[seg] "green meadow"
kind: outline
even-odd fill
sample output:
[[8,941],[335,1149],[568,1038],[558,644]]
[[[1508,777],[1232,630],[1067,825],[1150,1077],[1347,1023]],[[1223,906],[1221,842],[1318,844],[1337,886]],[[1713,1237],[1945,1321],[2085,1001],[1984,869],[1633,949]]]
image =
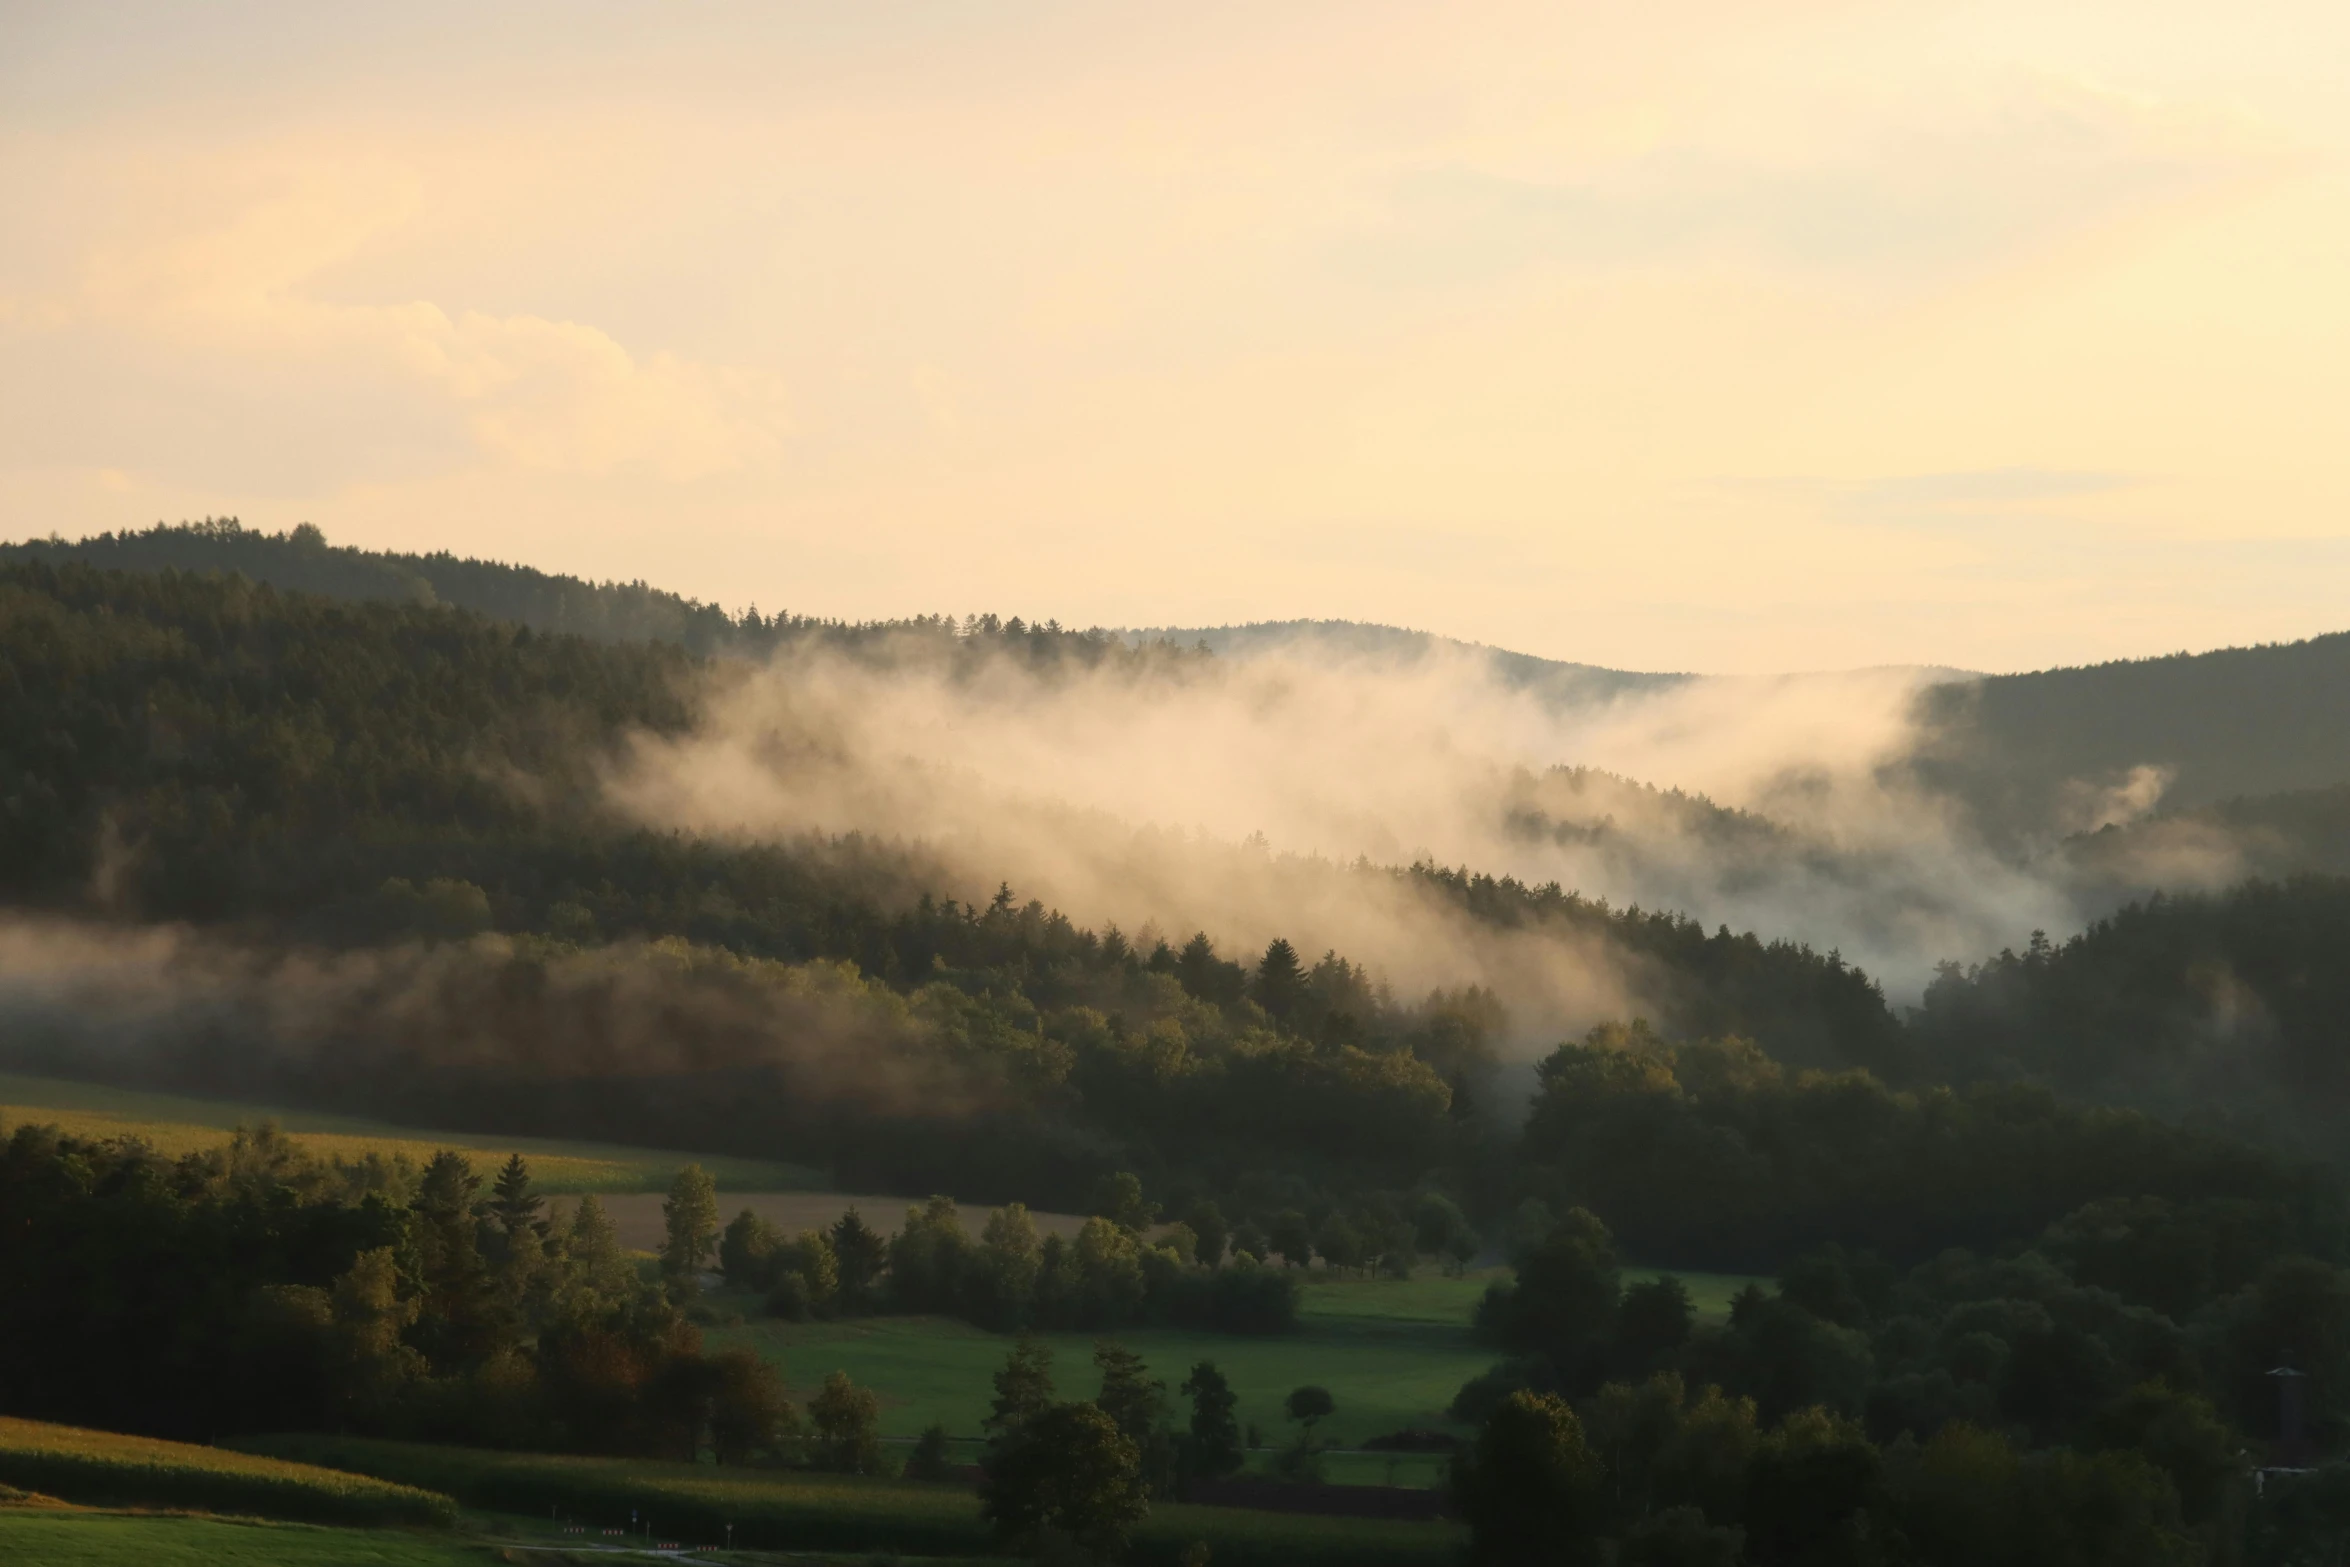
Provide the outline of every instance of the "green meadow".
[[[1109,1334],[1140,1355],[1173,1390],[1202,1359],[1216,1363],[1239,1398],[1239,1419],[1273,1449],[1296,1435],[1281,1406],[1291,1389],[1313,1383],[1331,1391],[1337,1411],[1318,1426],[1317,1436],[1340,1449],[1357,1449],[1371,1438],[1411,1428],[1467,1434],[1444,1414],[1462,1384],[1491,1366],[1495,1353],[1474,1342],[1470,1323],[1477,1299],[1504,1270],[1486,1270],[1455,1279],[1431,1274],[1408,1280],[1313,1280],[1305,1285],[1299,1333],[1248,1338],[1159,1327]],[[802,1397],[836,1369],[880,1394],[884,1435],[909,1439],[934,1423],[975,1444],[992,1395],[992,1379],[1014,1340],[937,1317],[879,1317],[803,1323],[759,1319],[707,1332],[713,1348],[747,1345],[777,1365]],[[1442,1460],[1431,1455],[1341,1452],[1325,1457],[1326,1477],[1340,1482],[1430,1485],[1441,1478]],[[1092,1361],[1095,1334],[1046,1334],[1061,1397],[1090,1397],[1099,1383]],[[1723,1317],[1744,1276],[1683,1274],[1702,1319]],[[1632,1269],[1627,1283],[1654,1274]]]
[[361,1119],[267,1106],[120,1089],[57,1079],[0,1074],[0,1132],[24,1123],[53,1124],[69,1134],[89,1138],[137,1137],[171,1157],[219,1146],[235,1128],[272,1121],[320,1160],[358,1162],[372,1154],[387,1159],[403,1156],[420,1165],[444,1148],[463,1152],[479,1167],[495,1166],[516,1152],[528,1160],[539,1189],[551,1194],[664,1192],[683,1165],[699,1162],[729,1192],[795,1191],[822,1187],[820,1173],[793,1164],[596,1143],[422,1130]]
[[205,1517],[0,1508],[0,1562],[55,1567],[489,1567],[505,1558],[488,1545],[395,1530],[364,1530]]

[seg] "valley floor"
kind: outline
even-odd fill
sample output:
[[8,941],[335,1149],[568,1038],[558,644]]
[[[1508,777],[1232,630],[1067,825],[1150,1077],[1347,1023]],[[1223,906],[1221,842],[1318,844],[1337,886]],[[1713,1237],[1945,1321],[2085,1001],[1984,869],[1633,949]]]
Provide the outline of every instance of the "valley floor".
[[[1172,1390],[1198,1361],[1213,1361],[1237,1394],[1239,1421],[1256,1432],[1253,1468],[1262,1469],[1297,1433],[1281,1407],[1290,1390],[1316,1384],[1331,1391],[1337,1411],[1318,1425],[1317,1437],[1336,1448],[1322,1462],[1326,1479],[1341,1483],[1434,1486],[1443,1482],[1442,1455],[1362,1450],[1366,1441],[1411,1428],[1465,1435],[1444,1413],[1460,1386],[1492,1365],[1496,1353],[1475,1343],[1470,1324],[1477,1300],[1506,1270],[1488,1269],[1455,1279],[1429,1273],[1410,1280],[1314,1278],[1305,1285],[1300,1333],[1249,1338],[1164,1328],[1039,1335],[1054,1353],[1054,1374],[1062,1397],[1088,1397],[1100,1378],[1091,1360],[1097,1338],[1111,1338],[1137,1353]],[[992,1398],[992,1379],[1014,1340],[948,1318],[877,1317],[802,1324],[761,1318],[707,1331],[713,1349],[745,1345],[777,1364],[796,1394],[804,1399],[835,1369],[881,1395],[884,1437],[906,1440],[937,1424],[957,1439],[957,1458],[976,1462],[981,1425]],[[1746,1276],[1682,1273],[1702,1319],[1720,1320]],[[1654,1274],[1627,1270],[1627,1284]]]

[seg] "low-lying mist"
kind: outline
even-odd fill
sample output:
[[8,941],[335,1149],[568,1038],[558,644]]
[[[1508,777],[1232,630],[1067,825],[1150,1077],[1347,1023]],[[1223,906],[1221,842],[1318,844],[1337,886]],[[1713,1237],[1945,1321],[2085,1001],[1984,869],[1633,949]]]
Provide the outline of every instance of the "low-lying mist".
[[[713,1136],[758,1153],[763,1142],[805,1146],[806,1121],[849,1106],[867,1117],[955,1117],[1003,1099],[990,1072],[942,1051],[902,997],[834,963],[780,964],[675,942],[575,946],[494,936],[337,950],[239,938],[178,925],[128,926],[39,917],[0,919],[0,1059],[11,1069],[320,1106],[460,1130],[479,1128],[705,1147]],[[764,1124],[745,1129],[734,1100],[755,1080]],[[700,1082],[709,1102],[681,1098],[678,1085]],[[658,1106],[630,1087],[664,1083]]]
[[[1095,664],[940,656],[934,641],[852,650],[806,644],[713,677],[699,723],[681,738],[639,737],[607,779],[611,798],[639,822],[729,838],[858,831],[919,841],[976,898],[1003,880],[1082,921],[1176,940],[1202,929],[1241,956],[1282,935],[1310,956],[1329,948],[1373,967],[1401,993],[1475,981],[1502,994],[1527,1045],[1645,1006],[1643,976],[1604,946],[1493,928],[1385,868],[1423,860],[1516,878],[1837,950],[1881,979],[1895,999],[1916,995],[1938,959],[1979,957],[2038,927],[2063,932],[2081,918],[2065,881],[1993,852],[1970,829],[1964,811],[1907,781],[1921,674],[1902,671],[1701,681],[1576,701],[1510,684],[1474,651],[1433,648],[1402,657],[1280,645],[1244,659],[1144,658]],[[2083,795],[2083,810],[2130,813],[2152,802]]]

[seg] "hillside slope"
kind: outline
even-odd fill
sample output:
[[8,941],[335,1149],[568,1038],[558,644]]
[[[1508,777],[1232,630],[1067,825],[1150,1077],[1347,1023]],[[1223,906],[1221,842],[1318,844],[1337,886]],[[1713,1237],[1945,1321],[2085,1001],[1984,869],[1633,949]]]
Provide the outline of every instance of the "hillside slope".
[[2052,824],[2095,828],[2104,790],[2130,791],[2134,769],[2158,769],[2164,805],[2187,810],[2236,797],[2310,790],[2350,782],[2350,632],[2301,641],[1995,677],[1932,688],[1920,696],[1921,741],[1915,765],[1921,780],[1970,802],[1986,824],[2003,831],[2029,831]]
[[[2127,818],[2155,797],[2174,814],[2233,799],[2350,785],[2350,632],[2295,642],[1988,677],[1922,667],[1916,751],[1895,769],[1929,791],[1958,800],[1996,840],[2024,845]],[[854,642],[939,625],[935,618],[856,624],[805,617],[741,614],[640,583],[595,583],[530,567],[453,556],[368,551],[333,545],[313,526],[273,535],[229,521],[0,545],[0,563],[77,560],[124,571],[234,572],[261,583],[340,599],[467,609],[492,618],[608,642],[659,641],[702,654],[760,655],[807,636]],[[1483,660],[1501,682],[1566,706],[1672,692],[1704,677],[1685,673],[1632,671],[1549,659],[1396,627],[1344,621],[1297,620],[1123,633],[1243,659],[1281,648],[1403,665],[1452,654]],[[1049,627],[1062,657],[1087,639]],[[2274,873],[2300,868],[2271,854],[2258,868]]]

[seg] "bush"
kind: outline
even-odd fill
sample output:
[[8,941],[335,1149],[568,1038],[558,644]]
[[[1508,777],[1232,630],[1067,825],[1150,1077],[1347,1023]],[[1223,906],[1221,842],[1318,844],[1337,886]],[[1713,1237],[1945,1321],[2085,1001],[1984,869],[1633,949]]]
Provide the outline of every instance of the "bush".
[[903,1471],[904,1477],[910,1480],[937,1482],[952,1478],[953,1469],[949,1435],[944,1426],[934,1424],[922,1432],[908,1458]]
[[798,1273],[784,1275],[768,1296],[767,1309],[772,1316],[788,1321],[806,1321],[812,1314],[812,1305],[805,1280]]
[[1301,1289],[1293,1273],[1238,1260],[1217,1270],[1192,1269],[1177,1276],[1166,1286],[1163,1303],[1167,1318],[1183,1326],[1239,1335],[1269,1335],[1296,1329]]

